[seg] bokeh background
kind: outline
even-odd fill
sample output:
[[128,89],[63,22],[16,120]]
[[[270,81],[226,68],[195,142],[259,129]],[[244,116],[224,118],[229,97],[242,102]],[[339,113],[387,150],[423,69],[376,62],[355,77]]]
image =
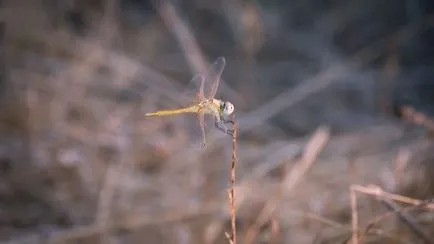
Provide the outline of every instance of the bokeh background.
[[[231,230],[227,193],[232,150],[232,139],[215,129],[210,118],[207,130],[208,146],[201,150],[198,122],[194,116],[188,115],[160,118],[143,118],[146,112],[189,104],[190,78],[203,71],[219,56],[226,57],[226,65],[217,97],[234,102],[239,130],[236,193],[238,243],[345,243],[351,239],[352,215],[350,204],[350,186],[356,184],[363,186],[374,184],[389,192],[423,200],[432,198],[434,191],[434,160],[429,117],[434,115],[434,3],[428,0],[187,0],[157,1],[135,0],[2,0],[0,7],[0,241],[5,243],[229,243],[224,233]],[[377,219],[390,211],[390,201],[357,193],[358,224],[361,232],[366,231],[360,243],[430,243],[434,238],[434,214],[420,206],[406,212],[414,226],[393,214]],[[403,106],[409,106],[420,114],[402,113]],[[323,135],[324,147],[317,145],[315,135]],[[311,164],[303,174],[296,170],[307,162]],[[393,201],[398,208],[406,206]]]

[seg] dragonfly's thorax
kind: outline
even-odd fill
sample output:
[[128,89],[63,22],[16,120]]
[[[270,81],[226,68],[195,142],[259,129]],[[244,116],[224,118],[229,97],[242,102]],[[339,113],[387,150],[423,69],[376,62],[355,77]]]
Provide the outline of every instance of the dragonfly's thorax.
[[221,101],[220,101],[216,99],[205,99],[199,103],[199,105],[203,112],[210,114],[216,117],[220,117],[220,113]]
[[234,107],[233,104],[227,101],[224,101],[216,99],[212,99],[207,101],[207,107],[208,107],[212,108],[214,115],[220,117],[226,117],[232,115],[234,111]]
[[210,106],[208,105],[213,104],[214,101],[212,101],[216,99],[205,99],[200,102],[201,106]]

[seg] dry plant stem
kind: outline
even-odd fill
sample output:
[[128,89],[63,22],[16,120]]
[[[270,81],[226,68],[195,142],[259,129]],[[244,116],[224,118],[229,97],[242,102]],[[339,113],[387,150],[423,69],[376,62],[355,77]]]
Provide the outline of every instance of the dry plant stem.
[[434,121],[423,113],[417,111],[411,107],[409,106],[403,106],[401,109],[402,114],[404,118],[413,123],[417,125],[421,125],[426,128],[429,132],[434,132]]
[[401,212],[399,206],[395,203],[394,202],[387,199],[382,199],[381,201],[383,205],[385,205],[388,209],[393,211],[394,212],[398,215],[399,219],[409,226],[409,227],[418,237],[424,241],[424,243],[433,244],[432,238],[425,233],[420,227],[417,222],[412,216],[405,212]]
[[[362,242],[364,237],[367,236],[368,233],[370,233],[376,223],[380,222],[382,220],[391,216],[395,214],[399,214],[401,212],[406,212],[416,210],[422,208],[423,205],[419,206],[411,206],[399,209],[398,210],[398,207],[396,211],[386,213],[370,221],[366,226],[363,231],[360,231],[361,234],[359,238],[359,241]],[[432,200],[427,200],[425,204],[427,204]]]
[[278,207],[279,203],[284,195],[288,195],[297,185],[307,171],[313,164],[324,147],[329,138],[330,132],[328,128],[320,127],[315,133],[309,141],[300,160],[292,167],[290,172],[287,174],[282,182],[280,190],[276,196],[268,201],[265,205],[261,211],[253,224],[247,231],[244,243],[251,244],[255,239],[258,234],[260,229],[264,224],[268,222],[275,212]]
[[430,203],[426,204],[426,201],[424,201],[407,197],[400,195],[389,193],[385,191],[383,191],[380,187],[373,185],[366,187],[358,185],[353,185],[351,186],[355,191],[363,193],[367,195],[370,195],[378,197],[385,198],[396,201],[416,206],[423,206],[423,208],[430,210],[434,210],[434,203]]
[[232,156],[230,174],[230,179],[231,183],[229,193],[229,201],[231,217],[231,227],[232,233],[229,240],[231,244],[235,244],[237,243],[236,234],[236,213],[235,196],[235,192],[236,170],[236,165],[238,160],[237,153],[237,145],[238,127],[236,121],[234,120],[235,122],[233,127],[234,133],[233,132],[232,149]]
[[[423,232],[415,220],[410,215],[403,213],[395,203],[390,200],[392,200],[401,202],[429,209],[433,209],[434,204],[406,197],[390,193],[383,191],[380,187],[374,186],[365,187],[357,185],[353,185],[350,187],[351,191],[351,196],[352,218],[352,231],[353,229],[352,242],[357,243],[359,242],[357,234],[358,230],[358,225],[356,199],[356,191],[368,195],[375,196],[381,199],[380,201],[388,208],[394,211],[402,221],[408,225],[413,231],[417,236],[424,240],[425,243],[434,243],[428,235]],[[374,224],[370,223],[367,228],[368,229]],[[369,230],[364,231],[366,232]]]
[[156,226],[168,223],[174,223],[196,218],[214,213],[219,209],[219,206],[205,206],[198,210],[186,212],[184,208],[172,210],[159,216],[145,216],[137,215],[135,212],[115,221],[108,222],[106,226],[96,225],[95,224],[84,226],[79,226],[65,230],[57,231],[50,236],[48,243],[62,243],[72,239],[77,239],[97,235],[104,231],[124,229],[130,231],[145,227],[146,226]]
[[[157,9],[166,26],[170,29],[177,39],[183,50],[190,65],[190,69],[191,69],[193,73],[204,73],[208,69],[209,63],[206,59],[201,50],[191,30],[183,20],[179,16],[174,5],[170,1],[166,0],[160,0],[157,6]],[[234,94],[233,97],[237,93],[225,85],[224,79],[220,79],[220,89],[224,89],[231,95],[230,93]]]
[[271,232],[270,243],[278,243],[279,239],[278,241],[279,236],[280,226],[279,222],[275,215],[274,215],[271,221]]
[[[310,95],[325,88],[344,77],[348,76],[361,67],[366,63],[370,62],[383,53],[375,48],[380,44],[385,42],[391,36],[389,35],[359,51],[346,60],[331,64],[330,67],[311,78],[304,81],[294,88],[292,87],[281,93],[269,101],[264,103],[256,109],[246,114],[238,120],[243,129],[243,132],[249,131],[261,125],[274,116],[282,111],[304,99]],[[422,31],[418,25],[410,24],[392,34],[395,37],[398,44],[406,41],[420,31]]]
[[108,167],[105,177],[105,180],[102,188],[100,192],[96,217],[95,223],[99,225],[106,225],[110,220],[110,213],[111,205],[113,201],[115,193],[117,188],[118,180],[121,176],[122,172],[123,164],[115,165],[113,164]]
[[350,201],[352,213],[352,244],[358,244],[358,219],[357,206],[357,202],[355,190],[353,186],[351,186],[350,189]]
[[5,65],[6,63],[4,58],[5,52],[5,38],[6,26],[4,22],[0,20],[0,81],[3,84],[4,81],[2,80],[6,79],[5,74],[6,70]]
[[406,212],[418,209],[423,208],[424,205],[428,204],[432,201],[431,199],[429,200],[424,201],[424,204],[413,206],[406,207],[399,209],[397,209],[393,212],[389,212],[378,217],[370,221],[366,226],[364,230],[365,231],[361,231],[360,240],[361,241],[363,240],[364,236],[366,236],[369,232],[374,226],[375,224],[388,217],[389,217],[398,212]]
[[163,0],[158,3],[157,8],[161,17],[165,23],[167,27],[171,30],[177,39],[183,49],[184,53],[187,57],[190,63],[191,69],[196,73],[206,71],[207,65],[196,41],[188,27],[184,23],[178,15],[175,8],[171,2],[167,0]]

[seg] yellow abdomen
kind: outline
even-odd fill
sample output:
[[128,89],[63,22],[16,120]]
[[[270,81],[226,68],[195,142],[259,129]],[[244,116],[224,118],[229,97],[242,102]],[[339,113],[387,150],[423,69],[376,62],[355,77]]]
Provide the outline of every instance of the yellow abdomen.
[[195,113],[199,112],[200,108],[199,106],[195,105],[192,106],[178,109],[165,110],[155,111],[157,112],[146,113],[145,116],[166,116],[179,114],[186,113]]

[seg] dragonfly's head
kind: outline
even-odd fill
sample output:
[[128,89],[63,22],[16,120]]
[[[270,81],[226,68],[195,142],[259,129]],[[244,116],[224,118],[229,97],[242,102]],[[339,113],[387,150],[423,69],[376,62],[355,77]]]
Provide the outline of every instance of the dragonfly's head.
[[225,101],[224,101],[222,105],[222,112],[224,116],[229,116],[233,114],[234,110],[234,106],[231,102]]

